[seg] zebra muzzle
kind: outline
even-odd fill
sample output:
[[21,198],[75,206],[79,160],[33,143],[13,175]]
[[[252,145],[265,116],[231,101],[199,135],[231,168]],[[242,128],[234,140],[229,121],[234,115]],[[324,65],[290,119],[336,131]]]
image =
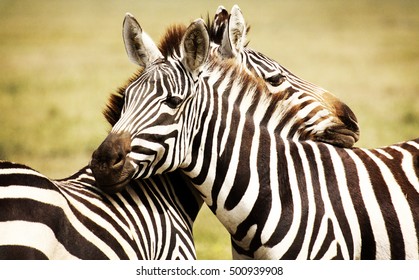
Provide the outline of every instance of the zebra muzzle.
[[114,193],[123,190],[129,181],[131,180],[135,170],[132,164],[130,164],[130,160],[128,156],[131,150],[131,136],[127,131],[122,133],[110,133],[102,143],[93,153],[90,165],[98,187],[108,193]]

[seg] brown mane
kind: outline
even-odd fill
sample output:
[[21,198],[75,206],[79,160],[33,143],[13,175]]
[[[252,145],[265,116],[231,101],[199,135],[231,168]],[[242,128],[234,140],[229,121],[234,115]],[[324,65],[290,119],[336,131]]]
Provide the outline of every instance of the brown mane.
[[114,126],[116,123],[120,118],[122,110],[124,104],[125,92],[126,88],[132,83],[140,76],[144,69],[140,68],[132,77],[127,80],[125,84],[117,89],[116,92],[110,94],[105,109],[103,110],[103,114],[106,119],[111,126]]
[[158,48],[165,58],[167,58],[173,55],[180,55],[180,47],[182,38],[185,33],[187,28],[185,25],[178,24],[174,24],[168,27],[165,34],[161,39]]

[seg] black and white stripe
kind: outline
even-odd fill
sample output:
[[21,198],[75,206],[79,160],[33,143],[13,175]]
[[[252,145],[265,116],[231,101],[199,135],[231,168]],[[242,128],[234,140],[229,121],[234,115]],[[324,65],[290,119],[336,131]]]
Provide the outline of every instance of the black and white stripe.
[[107,195],[96,188],[94,178],[88,166],[70,177],[62,180],[52,180],[24,165],[2,161],[0,167],[0,259],[196,259],[192,230],[193,222],[202,204],[189,188],[178,188],[173,185],[183,180],[174,175],[156,176],[148,180],[132,181],[126,191],[113,195]]
[[283,102],[288,102],[285,110],[289,112],[295,118],[289,130],[282,131],[284,137],[296,140],[311,140],[324,142],[343,147],[352,147],[359,138],[359,128],[356,116],[348,106],[326,90],[295,75],[274,60],[246,46],[246,35],[248,28],[239,7],[234,4],[230,15],[222,5],[217,10],[213,22],[208,21],[211,44],[211,53],[226,58],[234,58],[250,73],[263,79],[271,94],[282,94]]
[[[145,66],[145,72],[128,87],[121,117],[105,140],[93,155],[91,166],[96,179],[107,174],[105,158],[112,158],[106,148],[110,138],[129,135],[131,148],[121,160],[128,168],[109,176],[110,182],[98,181],[100,187],[109,190],[123,178],[141,178],[178,169],[186,175],[199,191],[207,204],[231,234],[237,258],[300,259],[352,259],[367,258],[418,259],[419,201],[418,163],[419,159],[418,139],[379,149],[347,149],[312,141],[298,141],[284,137],[282,131],[289,126],[293,116],[283,111],[290,105],[284,94],[271,94],[266,87],[232,60],[207,59],[210,47],[209,37],[203,20],[196,20],[185,31],[171,36],[182,36],[173,42],[180,42],[179,51],[169,56],[158,55],[157,61],[144,54],[160,52],[151,42],[125,41],[141,54],[137,57]],[[132,38],[141,38],[141,29],[129,15],[127,26],[136,34]],[[178,96],[175,106],[167,103],[173,96]],[[282,93],[293,89],[285,88]]]

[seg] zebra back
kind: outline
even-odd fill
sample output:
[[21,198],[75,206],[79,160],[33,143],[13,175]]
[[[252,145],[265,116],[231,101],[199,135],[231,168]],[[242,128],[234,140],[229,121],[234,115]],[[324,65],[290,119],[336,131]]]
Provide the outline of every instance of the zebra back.
[[127,190],[115,195],[107,195],[98,189],[90,168],[86,167],[66,179],[51,180],[38,172],[26,166],[10,162],[0,161],[0,259],[192,259],[196,258],[192,232],[192,226],[203,201],[187,188],[174,186],[178,181],[183,185],[183,179],[174,174],[168,174],[164,176],[155,176],[149,180],[133,181]]

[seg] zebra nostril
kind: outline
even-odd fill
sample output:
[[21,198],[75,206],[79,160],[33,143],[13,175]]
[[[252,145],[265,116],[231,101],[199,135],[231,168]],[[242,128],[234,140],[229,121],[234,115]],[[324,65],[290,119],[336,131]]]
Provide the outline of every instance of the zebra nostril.
[[118,152],[116,157],[113,163],[112,168],[114,168],[114,169],[122,167],[124,165],[125,161],[126,154],[124,152],[120,151],[121,152]]
[[111,133],[103,142],[93,154],[92,156],[91,167],[94,174],[97,180],[102,180],[97,178],[101,177],[105,181],[119,180],[120,174],[124,170],[127,159],[126,159],[131,150],[131,142],[129,133],[125,133],[113,134]]

